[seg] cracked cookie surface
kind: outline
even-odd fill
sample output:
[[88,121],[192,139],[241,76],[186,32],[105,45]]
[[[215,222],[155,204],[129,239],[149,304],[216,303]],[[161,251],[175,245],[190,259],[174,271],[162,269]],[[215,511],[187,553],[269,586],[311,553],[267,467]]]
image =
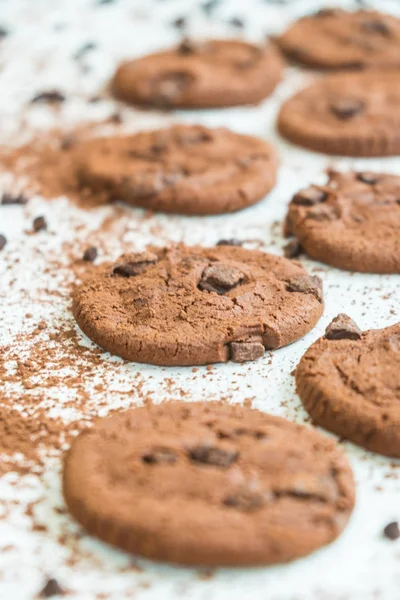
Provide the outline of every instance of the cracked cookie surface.
[[74,292],[73,311],[77,322],[84,333],[101,347],[128,360],[160,365],[198,365],[229,361],[243,362],[261,357],[266,349],[274,349],[292,343],[313,328],[323,312],[322,283],[318,277],[308,275],[302,266],[293,261],[258,251],[229,246],[219,246],[212,248],[188,247],[181,244],[167,248],[153,248],[144,252],[123,255],[115,264],[98,267]]
[[400,20],[394,16],[371,10],[346,11],[339,8],[326,8],[298,20],[285,32],[277,38],[277,43],[287,56],[298,62],[309,66],[328,69],[360,69],[368,67],[400,66]]
[[216,214],[237,211],[255,203],[264,197],[275,185],[278,159],[274,148],[266,142],[252,136],[238,134],[224,128],[212,129],[197,125],[175,125],[165,129],[140,132],[134,135],[92,139],[79,145],[74,156],[74,164],[80,186],[89,188],[104,201],[119,199],[133,205],[153,210],[185,214]]
[[258,565],[285,562],[305,555],[335,539],[346,525],[354,505],[354,484],[350,468],[343,452],[334,442],[315,430],[253,409],[213,402],[193,403],[175,402],[133,409],[98,421],[93,428],[82,433],[73,443],[64,463],[63,488],[69,511],[89,532],[118,547],[157,560],[194,565]]
[[384,455],[400,458],[400,324],[378,330],[360,331],[354,322],[345,315],[339,315],[326,330],[326,334],[311,346],[302,358],[296,371],[297,390],[306,409],[316,423],[327,429],[368,449]]
[[112,90],[116,97],[127,102],[156,107],[206,108],[253,104],[257,104],[271,93],[280,79],[283,67],[283,62],[278,51],[271,45],[255,45],[236,40],[211,40],[197,43],[185,40],[175,48],[122,63],[117,70],[112,81]]
[[312,186],[295,194],[290,204],[285,224],[286,235],[295,237],[301,247],[310,257],[330,265],[347,270],[372,273],[400,273],[400,176],[371,172],[354,172],[342,173],[331,171],[326,186]]

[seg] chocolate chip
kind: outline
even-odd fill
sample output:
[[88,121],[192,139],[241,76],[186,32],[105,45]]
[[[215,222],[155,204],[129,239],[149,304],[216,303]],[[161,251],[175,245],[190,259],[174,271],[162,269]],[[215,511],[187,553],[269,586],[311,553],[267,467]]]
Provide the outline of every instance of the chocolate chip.
[[177,28],[178,29],[184,29],[186,25],[186,18],[184,17],[178,17],[172,22],[173,26]]
[[44,216],[37,216],[33,221],[33,230],[36,232],[42,231],[47,229],[47,222]]
[[240,247],[242,246],[244,242],[236,238],[230,238],[228,239],[222,239],[217,242],[216,246],[233,246]]
[[360,27],[365,31],[369,33],[376,33],[387,37],[391,35],[391,32],[387,24],[381,21],[377,20],[370,20],[360,23]]
[[45,102],[55,104],[64,102],[66,98],[64,94],[59,91],[55,90],[50,90],[48,91],[44,91],[37,94],[31,99],[31,103],[38,103]]
[[301,276],[293,277],[286,281],[286,290],[290,292],[295,292],[309,294],[313,294],[320,303],[323,299],[322,288],[322,283],[321,279],[317,276],[299,275]]
[[55,578],[50,578],[46,583],[42,589],[39,594],[39,598],[47,598],[52,597],[58,595],[63,595],[67,592],[63,589]]
[[176,453],[171,450],[167,448],[157,448],[142,456],[142,460],[146,463],[151,464],[156,464],[167,463],[171,464],[176,462],[177,458]]
[[294,195],[291,202],[295,205],[310,206],[323,202],[327,199],[328,195],[327,193],[315,186],[312,186],[300,191]]
[[157,256],[151,253],[147,252],[142,252],[144,253],[139,253],[135,256],[131,256],[124,262],[117,264],[113,269],[113,274],[125,277],[129,277],[138,275],[144,272],[149,266],[155,264],[159,258]]
[[179,54],[183,55],[187,55],[195,53],[197,48],[197,44],[188,38],[184,38],[179,45],[177,50]]
[[251,512],[259,509],[263,506],[264,502],[263,498],[258,494],[246,491],[245,491],[235,493],[224,498],[223,503],[226,506],[240,510],[246,512]]
[[383,532],[384,536],[391,540],[397,540],[400,536],[400,532],[399,523],[396,521],[390,523],[384,528]]
[[244,273],[239,269],[233,266],[225,265],[222,263],[215,263],[204,270],[200,281],[198,285],[198,288],[203,291],[215,292],[221,295],[229,291],[239,285],[244,281],[245,277]]
[[370,172],[361,172],[356,174],[356,178],[360,181],[367,184],[373,185],[377,183],[378,179],[378,177],[376,173]]
[[328,326],[325,331],[325,338],[331,340],[339,340],[344,339],[357,340],[361,338],[361,331],[354,321],[351,318],[344,314],[339,314]]
[[8,192],[4,192],[2,195],[0,203],[2,205],[21,205],[26,204],[28,200],[26,196],[25,197],[22,193],[16,194],[12,194]]
[[239,363],[255,360],[262,357],[265,353],[265,349],[262,343],[258,342],[245,341],[243,342],[230,342],[230,349],[231,361]]
[[0,251],[3,250],[7,243],[7,238],[2,234],[0,234]]
[[88,262],[92,262],[96,259],[98,255],[98,251],[96,247],[88,247],[83,254],[83,260]]
[[350,119],[363,111],[365,105],[360,100],[354,99],[339,99],[330,105],[330,110],[339,118],[343,120]]
[[238,459],[239,454],[238,452],[210,446],[198,446],[189,450],[189,456],[192,461],[213,466],[228,467]]
[[284,256],[287,258],[291,259],[296,258],[301,255],[302,251],[302,247],[297,239],[293,239],[285,245],[283,249],[284,251]]

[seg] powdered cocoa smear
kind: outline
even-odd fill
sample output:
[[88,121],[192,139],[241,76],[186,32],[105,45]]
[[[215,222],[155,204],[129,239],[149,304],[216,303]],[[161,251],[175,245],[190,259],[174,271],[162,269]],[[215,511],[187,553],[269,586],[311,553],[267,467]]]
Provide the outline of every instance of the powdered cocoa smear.
[[[47,199],[52,199],[62,196],[68,196],[73,202],[86,209],[106,203],[107,198],[102,193],[94,193],[87,188],[79,186],[74,166],[74,158],[78,143],[90,137],[95,137],[105,126],[110,125],[111,121],[108,119],[97,123],[87,123],[68,131],[54,129],[40,135],[36,134],[29,142],[16,147],[0,146],[0,171],[11,173],[16,184],[20,181],[18,188],[22,185],[25,193],[29,196],[37,193]],[[114,128],[118,123],[112,122]]]

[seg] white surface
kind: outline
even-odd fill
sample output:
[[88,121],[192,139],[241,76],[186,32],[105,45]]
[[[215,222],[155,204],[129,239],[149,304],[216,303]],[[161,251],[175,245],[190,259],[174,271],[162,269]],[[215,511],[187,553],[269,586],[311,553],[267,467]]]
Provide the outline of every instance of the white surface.
[[[286,566],[260,569],[219,570],[207,579],[199,571],[159,565],[127,556],[89,537],[67,516],[53,511],[63,504],[60,492],[59,459],[48,460],[44,477],[8,475],[0,481],[0,514],[8,513],[0,522],[0,600],[23,600],[34,598],[47,576],[54,577],[78,600],[100,598],[148,600],[180,598],[191,600],[244,600],[398,600],[400,596],[400,542],[390,542],[382,537],[382,528],[393,519],[400,519],[400,462],[374,456],[347,443],[343,445],[354,468],[357,485],[357,506],[348,528],[337,542],[305,559]],[[42,338],[58,327],[74,327],[66,286],[72,275],[65,269],[53,266],[64,257],[63,243],[70,243],[80,258],[83,248],[92,243],[102,248],[100,260],[116,257],[127,243],[139,247],[150,241],[160,244],[169,239],[208,245],[228,236],[257,241],[268,251],[280,253],[283,243],[280,224],[292,194],[303,185],[324,180],[324,169],[329,165],[399,172],[399,158],[380,160],[335,160],[290,146],[274,134],[274,119],[281,100],[314,76],[291,68],[271,99],[256,107],[161,115],[122,107],[127,131],[177,121],[229,126],[241,132],[254,133],[276,143],[281,155],[280,181],[270,197],[251,209],[229,216],[198,218],[158,215],[144,219],[141,210],[125,209],[113,232],[101,237],[95,229],[115,208],[100,208],[88,213],[70,205],[65,198],[49,203],[36,196],[27,207],[0,207],[0,231],[6,234],[10,242],[0,256],[0,345],[12,343],[24,357],[26,343],[17,340],[18,332],[31,330],[43,318],[49,325]],[[0,141],[14,143],[36,130],[55,124],[68,127],[81,121],[102,119],[116,109],[112,100],[90,106],[86,98],[103,89],[119,59],[168,45],[177,38],[177,31],[167,24],[177,16],[191,14],[190,32],[201,35],[236,34],[221,22],[236,15],[246,20],[245,38],[260,39],[264,33],[278,31],[289,19],[315,8],[318,2],[296,0],[283,6],[258,0],[224,1],[211,22],[193,8],[200,3],[186,0],[122,1],[95,8],[94,0],[34,1],[0,1],[0,21],[14,32],[0,47]],[[163,369],[149,366],[127,365],[107,355],[80,384],[80,388],[67,389],[60,381],[39,404],[69,420],[79,416],[62,404],[81,390],[93,391],[87,412],[105,414],[110,407],[133,405],[140,400],[138,381],[159,401],[186,393],[185,400],[228,398],[237,403],[251,397],[255,407],[299,421],[305,418],[290,375],[305,349],[319,336],[333,316],[344,310],[363,328],[382,327],[399,321],[400,276],[352,275],[303,259],[308,269],[317,269],[325,284],[326,310],[318,326],[301,341],[259,361],[241,366],[231,364],[199,369],[195,375],[191,369]],[[55,87],[65,91],[67,100],[58,112],[43,106],[28,107],[28,100],[38,91]],[[93,40],[99,46],[82,61],[92,69],[85,74],[71,57],[83,44]],[[51,234],[31,236],[24,234],[37,214],[46,214]],[[27,502],[35,500],[35,520],[47,524],[48,532],[32,531],[31,520],[23,513]],[[109,384],[105,407],[98,407],[102,395],[92,389],[98,380]],[[19,383],[1,391],[18,404]],[[399,1],[378,3],[399,12]],[[38,374],[35,395],[39,395],[42,374]],[[65,533],[66,545],[60,545],[56,537]],[[91,361],[85,355],[75,371]],[[55,353],[68,352],[52,342]],[[29,322],[24,317],[28,311],[34,316]]]

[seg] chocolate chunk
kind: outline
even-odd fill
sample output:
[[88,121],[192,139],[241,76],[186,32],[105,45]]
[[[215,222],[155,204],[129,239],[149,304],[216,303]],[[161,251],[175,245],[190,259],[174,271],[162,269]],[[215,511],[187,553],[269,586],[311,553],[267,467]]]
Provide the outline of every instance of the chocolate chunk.
[[203,291],[215,292],[221,295],[229,291],[242,283],[245,277],[244,273],[239,269],[233,266],[225,265],[222,263],[215,263],[204,270],[200,281],[198,285],[198,288]]
[[210,446],[198,446],[189,450],[189,456],[192,461],[204,464],[221,467],[228,467],[236,461],[239,456],[238,452]]
[[367,184],[373,185],[377,183],[378,179],[378,177],[376,173],[370,172],[359,172],[361,173],[357,173],[356,178],[360,181]]
[[294,195],[291,202],[295,205],[307,206],[311,206],[325,201],[328,197],[327,193],[315,186],[312,186],[300,191]]
[[245,512],[249,512],[260,509],[264,503],[262,496],[248,491],[242,491],[230,495],[223,499],[223,505],[240,510]]
[[377,20],[369,20],[364,22],[360,23],[360,27],[365,31],[371,33],[376,33],[388,37],[392,34],[387,24],[381,21]]
[[47,222],[44,216],[37,216],[33,221],[33,229],[36,233],[37,232],[48,229],[47,228]]
[[52,578],[48,580],[39,594],[39,598],[49,598],[58,595],[64,595],[66,592],[60,585],[56,579]]
[[37,94],[31,99],[31,103],[38,103],[45,102],[54,104],[57,103],[61,103],[65,101],[65,95],[59,91],[55,90],[50,90],[48,91],[44,91]]
[[92,262],[97,258],[98,252],[97,248],[95,247],[90,247],[85,250],[85,251],[82,258],[83,258],[83,260],[88,262]]
[[395,521],[390,523],[383,529],[384,536],[391,540],[396,540],[400,537],[400,533],[399,522]]
[[177,50],[179,54],[183,55],[187,55],[195,53],[197,48],[197,44],[193,41],[188,38],[184,38],[179,45]]
[[262,357],[265,352],[265,348],[261,342],[242,341],[244,342],[231,342],[230,346],[231,356],[231,360],[234,362],[240,363],[248,361],[255,360]]
[[142,457],[142,459],[145,463],[152,464],[170,463],[171,464],[176,462],[177,458],[176,453],[171,450],[167,448],[156,448]]
[[322,289],[322,283],[321,279],[317,276],[300,275],[300,276],[290,278],[286,283],[286,290],[290,292],[294,292],[310,294],[314,295],[318,301],[322,302],[323,298]]
[[150,252],[143,252],[136,255],[129,256],[129,259],[122,263],[117,264],[113,269],[113,274],[125,277],[129,277],[138,275],[142,273],[151,265],[156,264],[158,257]]
[[347,120],[355,116],[363,111],[364,105],[360,100],[356,99],[339,99],[330,105],[330,110],[339,118],[343,120]]
[[7,243],[7,238],[2,234],[0,234],[0,251],[3,250]]
[[217,242],[216,246],[235,246],[240,247],[242,246],[244,242],[236,238],[230,238],[228,239],[222,239]]
[[328,326],[325,331],[325,338],[331,340],[339,340],[344,339],[357,340],[361,338],[361,331],[354,321],[351,318],[344,314],[339,314]]
[[4,192],[2,195],[0,203],[2,205],[21,205],[26,204],[28,200],[24,194],[22,193],[16,194],[12,194],[8,192]]
[[301,255],[302,251],[302,247],[297,239],[293,239],[287,244],[283,247],[285,257],[291,259],[296,258]]

